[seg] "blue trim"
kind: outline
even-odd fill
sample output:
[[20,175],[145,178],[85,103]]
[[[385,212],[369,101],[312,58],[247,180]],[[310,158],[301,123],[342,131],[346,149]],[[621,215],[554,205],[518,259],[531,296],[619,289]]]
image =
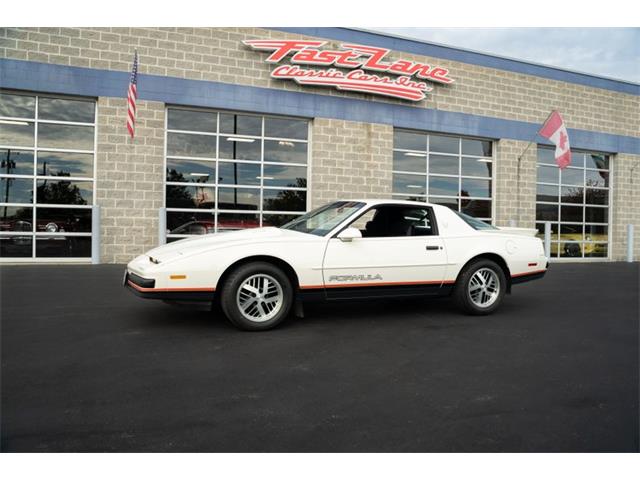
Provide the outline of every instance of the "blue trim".
[[[264,27],[269,29],[309,36],[338,40],[344,42],[359,43],[399,51],[455,61],[550,79],[610,90],[633,95],[640,95],[640,85],[631,82],[609,79],[592,75],[568,71],[558,68],[539,65],[461,49],[393,36],[337,27]],[[451,76],[455,79],[455,71]]]
[[[371,123],[391,124],[396,127],[498,139],[503,138],[528,141],[534,137],[540,125],[526,122],[380,102],[333,96],[195,80],[140,74],[138,80],[138,91],[141,99],[164,103],[305,117],[312,118],[319,117]],[[129,73],[6,59],[0,59],[0,88],[97,97],[125,97],[129,78]],[[640,154],[640,138],[574,129],[569,129],[572,147],[581,149],[613,153],[618,152]],[[540,143],[545,143],[539,136]]]

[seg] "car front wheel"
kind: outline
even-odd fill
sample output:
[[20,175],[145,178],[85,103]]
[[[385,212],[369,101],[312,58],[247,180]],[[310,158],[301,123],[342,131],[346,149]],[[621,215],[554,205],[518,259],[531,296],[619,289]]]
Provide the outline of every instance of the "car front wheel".
[[504,272],[500,266],[491,260],[486,259],[482,259],[472,263],[464,268],[460,274],[456,283],[454,294],[457,304],[465,313],[475,315],[485,315],[490,313],[497,309],[503,298],[507,285],[506,277]]
[[269,263],[263,262],[254,262],[239,267],[228,276],[224,283],[221,296],[221,307],[228,319],[238,328],[251,331],[266,330],[274,327],[285,319],[289,314],[293,301],[293,289],[287,275],[279,268]]

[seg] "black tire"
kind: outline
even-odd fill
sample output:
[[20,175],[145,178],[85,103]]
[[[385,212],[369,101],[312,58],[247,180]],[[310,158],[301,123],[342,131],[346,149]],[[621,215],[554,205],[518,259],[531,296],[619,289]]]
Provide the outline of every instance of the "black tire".
[[[266,262],[253,262],[241,266],[231,272],[224,282],[220,299],[220,304],[224,313],[233,325],[240,329],[250,331],[261,331],[273,328],[287,318],[293,304],[294,294],[290,280],[282,270],[274,265]],[[245,281],[251,277],[259,274],[266,275],[279,284],[282,292],[282,303],[278,311],[273,317],[263,321],[255,321],[246,317],[237,302],[238,291]]]
[[[486,315],[491,313],[498,308],[503,298],[507,288],[507,281],[504,270],[494,261],[487,259],[479,259],[465,266],[458,276],[454,290],[453,296],[458,307],[465,313],[471,315]],[[482,307],[474,303],[469,293],[469,284],[474,274],[482,269],[488,269],[494,272],[497,277],[499,284],[498,294],[493,303],[486,307]]]
[[567,243],[565,247],[565,252],[567,256],[572,257],[581,257],[582,255],[581,249],[578,243]]

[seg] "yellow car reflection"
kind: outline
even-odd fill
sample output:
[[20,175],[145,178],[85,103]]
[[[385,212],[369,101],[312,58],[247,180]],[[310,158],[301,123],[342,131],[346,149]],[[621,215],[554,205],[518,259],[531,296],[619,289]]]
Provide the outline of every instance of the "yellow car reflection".
[[[559,252],[561,257],[582,257],[583,255],[587,257],[592,256],[607,256],[607,235],[603,234],[586,235],[585,240],[587,241],[583,243],[583,239],[582,233],[571,234],[560,234],[560,242],[551,242],[551,256],[557,257]],[[590,242],[604,242],[602,243],[588,243]]]

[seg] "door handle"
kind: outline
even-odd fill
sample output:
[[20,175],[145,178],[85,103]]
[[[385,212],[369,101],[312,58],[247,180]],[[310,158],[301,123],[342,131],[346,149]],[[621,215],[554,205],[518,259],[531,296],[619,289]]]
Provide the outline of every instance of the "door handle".
[[441,246],[431,245],[427,245],[426,248],[426,250],[439,250],[443,248]]

